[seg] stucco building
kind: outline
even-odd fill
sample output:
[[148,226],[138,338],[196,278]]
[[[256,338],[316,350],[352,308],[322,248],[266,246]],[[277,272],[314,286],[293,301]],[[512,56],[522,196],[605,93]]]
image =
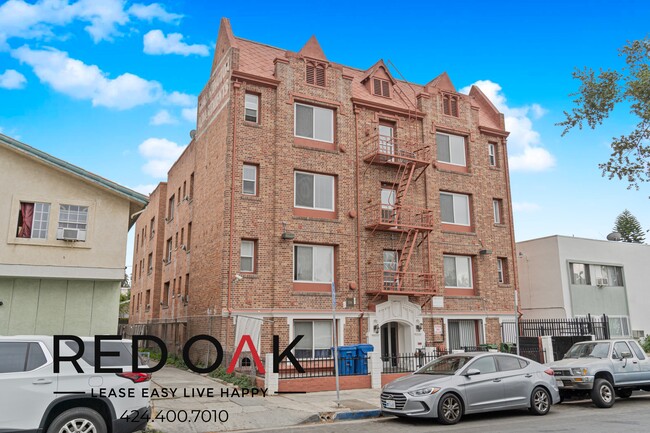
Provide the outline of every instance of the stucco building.
[[533,319],[566,318],[607,315],[609,319],[611,337],[631,337],[640,338],[650,333],[650,301],[648,294],[650,287],[650,245],[580,238],[556,235],[517,243],[520,281],[521,306],[524,317]]
[[128,229],[136,222],[132,216],[143,209],[147,202],[147,197],[45,153],[0,133],[0,202],[4,203],[0,212],[0,334],[67,334],[82,335],[113,334],[117,332],[120,289],[125,273],[124,265]]
[[445,72],[423,85],[406,82],[394,76],[382,60],[363,70],[331,62],[313,36],[297,53],[236,37],[225,18],[221,23],[209,82],[199,96],[197,129],[190,144],[152,196],[151,202],[136,225],[138,249],[135,254],[131,325],[147,324],[167,341],[169,346],[178,348],[188,336],[210,332],[229,351],[242,334],[250,334],[263,353],[269,352],[274,333],[286,344],[297,335],[306,335],[295,351],[301,357],[327,356],[333,343],[331,290],[334,283],[337,297],[337,331],[340,344],[371,343],[383,354],[408,353],[418,349],[453,348],[500,342],[500,321],[513,318],[516,271],[504,117],[476,86],[466,95],[458,92]]

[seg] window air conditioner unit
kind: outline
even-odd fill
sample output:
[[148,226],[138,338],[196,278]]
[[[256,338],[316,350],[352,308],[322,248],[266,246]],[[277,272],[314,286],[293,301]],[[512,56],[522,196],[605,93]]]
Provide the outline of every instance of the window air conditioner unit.
[[632,332],[633,338],[638,339],[643,339],[645,336],[644,330],[633,330]]
[[602,278],[596,278],[596,285],[600,287],[605,286],[609,284],[608,278],[600,277]]
[[57,228],[57,239],[60,240],[76,242],[77,241],[86,241],[86,231],[84,230],[73,228]]

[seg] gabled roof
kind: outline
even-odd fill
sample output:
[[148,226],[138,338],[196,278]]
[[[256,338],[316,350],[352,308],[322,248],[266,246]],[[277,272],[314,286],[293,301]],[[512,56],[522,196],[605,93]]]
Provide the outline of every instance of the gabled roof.
[[307,42],[299,52],[300,55],[310,58],[318,60],[328,61],[315,35],[312,35]]
[[[48,166],[56,169],[97,187],[119,196],[127,200],[131,203],[131,208],[138,210],[144,208],[148,202],[147,196],[92,173],[58,158],[5,135],[0,134],[0,145],[19,154]],[[132,225],[130,220],[129,225]]]
[[447,73],[443,71],[443,73],[436,77],[428,83],[425,87],[430,87],[437,88],[444,91],[453,92],[457,92]]
[[368,69],[365,74],[363,79],[361,81],[362,83],[376,74],[379,69],[383,69],[385,74],[390,80],[393,85],[397,82],[393,77],[388,68],[384,63],[383,59],[381,59]]
[[502,119],[502,115],[486,95],[482,92],[478,86],[472,84],[469,95],[480,109],[479,114],[479,123],[486,126],[498,129],[505,129],[504,120]]

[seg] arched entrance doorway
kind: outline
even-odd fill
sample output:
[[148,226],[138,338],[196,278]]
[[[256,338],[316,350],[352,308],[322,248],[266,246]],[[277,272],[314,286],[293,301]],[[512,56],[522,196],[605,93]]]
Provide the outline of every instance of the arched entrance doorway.
[[411,353],[414,351],[413,344],[413,334],[412,325],[397,321],[390,321],[382,325],[380,329],[380,353],[385,366],[390,366],[394,367],[398,365],[399,359],[398,357],[400,353]]

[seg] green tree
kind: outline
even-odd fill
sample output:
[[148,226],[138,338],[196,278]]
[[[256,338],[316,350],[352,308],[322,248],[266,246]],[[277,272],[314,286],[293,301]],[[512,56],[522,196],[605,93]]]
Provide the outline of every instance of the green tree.
[[620,233],[621,237],[621,241],[633,243],[643,243],[645,240],[645,233],[637,219],[629,210],[625,209],[622,213],[618,215],[615,221],[615,225],[613,231]]
[[120,298],[119,311],[120,317],[127,317],[125,316],[129,313],[131,296],[130,291],[128,291],[120,294]]
[[637,123],[633,130],[618,137],[613,137],[611,144],[612,152],[608,161],[598,165],[609,179],[616,178],[628,181],[628,188],[639,188],[639,183],[650,181],[650,39],[646,38],[629,42],[619,50],[619,56],[624,57],[626,66],[618,70],[601,69],[597,72],[590,68],[576,69],[573,73],[573,77],[581,82],[578,92],[570,95],[578,97],[573,101],[575,106],[570,113],[565,111],[566,120],[557,124],[564,127],[562,137],[577,126],[581,130],[585,122],[593,130],[604,121],[617,106],[624,105],[628,106]]

